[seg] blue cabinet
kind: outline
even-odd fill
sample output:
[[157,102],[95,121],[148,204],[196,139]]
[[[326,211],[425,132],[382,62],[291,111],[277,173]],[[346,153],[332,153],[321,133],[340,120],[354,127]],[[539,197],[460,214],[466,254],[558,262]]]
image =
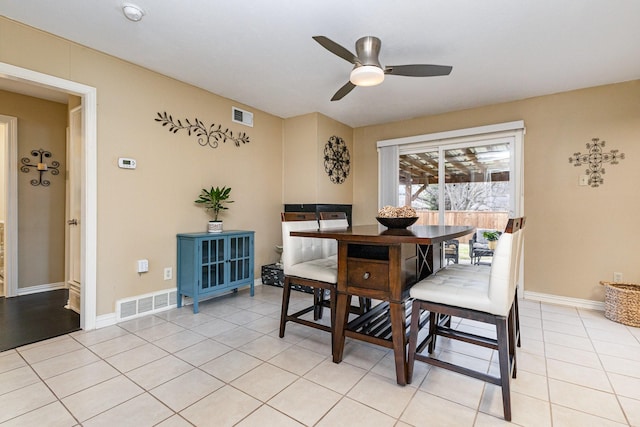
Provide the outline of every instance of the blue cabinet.
[[193,312],[198,313],[198,300],[204,297],[231,290],[235,290],[243,286],[250,286],[250,295],[254,296],[254,231],[231,230],[218,233],[186,233],[177,235],[177,306],[182,307],[182,297],[187,296],[193,298]]

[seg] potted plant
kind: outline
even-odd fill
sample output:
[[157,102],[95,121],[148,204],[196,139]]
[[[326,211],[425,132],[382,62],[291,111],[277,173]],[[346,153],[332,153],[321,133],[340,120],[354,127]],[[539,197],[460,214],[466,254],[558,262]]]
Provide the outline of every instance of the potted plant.
[[209,190],[203,189],[195,203],[202,204],[209,211],[213,212],[213,220],[209,221],[208,230],[210,232],[222,232],[223,228],[222,220],[218,220],[218,216],[221,210],[225,210],[229,208],[224,204],[233,203],[233,201],[229,200],[231,189],[230,187],[223,186],[222,188],[218,187],[213,187]]
[[487,240],[488,248],[494,251],[497,245],[497,242],[501,233],[498,231],[484,231],[483,233],[483,237]]

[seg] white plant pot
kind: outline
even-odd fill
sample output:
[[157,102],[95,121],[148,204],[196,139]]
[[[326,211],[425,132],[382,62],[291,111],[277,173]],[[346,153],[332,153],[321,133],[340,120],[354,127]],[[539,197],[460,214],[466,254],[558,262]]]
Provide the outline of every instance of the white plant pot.
[[208,226],[208,230],[206,230],[210,233],[219,233],[223,231],[223,222],[221,221],[209,221]]

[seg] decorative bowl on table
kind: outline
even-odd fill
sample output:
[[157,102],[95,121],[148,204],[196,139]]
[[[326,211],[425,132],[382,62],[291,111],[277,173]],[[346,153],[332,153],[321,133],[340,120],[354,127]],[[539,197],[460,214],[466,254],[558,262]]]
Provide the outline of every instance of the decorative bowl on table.
[[414,224],[418,219],[418,217],[376,217],[377,221],[384,226],[391,229],[403,229],[408,227]]

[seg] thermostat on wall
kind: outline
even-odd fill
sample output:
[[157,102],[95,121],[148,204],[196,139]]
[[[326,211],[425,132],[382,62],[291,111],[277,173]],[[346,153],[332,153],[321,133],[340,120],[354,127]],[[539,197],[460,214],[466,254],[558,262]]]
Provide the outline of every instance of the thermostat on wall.
[[119,158],[118,161],[118,165],[120,168],[129,169],[135,169],[136,167],[136,162],[134,159],[128,158]]

